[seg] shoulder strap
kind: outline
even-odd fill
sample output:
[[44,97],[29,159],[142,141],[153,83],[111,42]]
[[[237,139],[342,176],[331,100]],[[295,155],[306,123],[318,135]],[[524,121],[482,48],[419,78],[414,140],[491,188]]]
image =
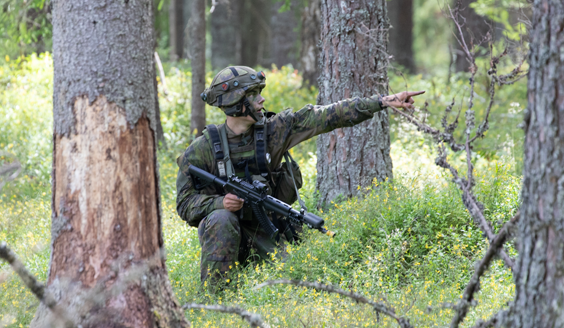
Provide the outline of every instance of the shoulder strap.
[[219,177],[222,178],[226,178],[227,174],[225,166],[224,157],[224,152],[223,150],[219,132],[217,127],[214,123],[206,126],[206,130],[207,130],[210,138],[210,142],[212,150],[214,154],[217,165]]
[[229,153],[229,147],[227,135],[226,130],[226,124],[223,124],[219,130],[220,130],[220,137],[224,155],[223,159],[225,164],[226,169],[227,177],[229,177],[234,174],[234,170],[232,162]]
[[256,162],[259,170],[262,176],[265,177],[269,175],[269,171],[267,163],[269,159],[270,155],[266,153],[267,138],[267,134],[265,121],[264,119],[254,124],[255,153]]

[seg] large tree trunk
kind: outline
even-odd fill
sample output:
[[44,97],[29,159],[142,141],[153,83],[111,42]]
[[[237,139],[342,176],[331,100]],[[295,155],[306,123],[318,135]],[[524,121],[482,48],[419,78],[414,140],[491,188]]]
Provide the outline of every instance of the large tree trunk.
[[301,43],[300,66],[304,82],[304,86],[308,87],[311,85],[318,86],[317,81],[319,74],[319,67],[318,63],[319,53],[319,49],[318,44],[320,36],[321,17],[320,0],[310,0],[309,2],[303,11],[301,20],[302,24],[301,31]]
[[[150,0],[122,1],[94,4],[89,0],[53,1],[54,99],[54,133],[52,203],[52,251],[47,283],[50,290],[77,325],[85,327],[140,327],[189,326],[174,298],[161,252],[163,246],[155,139],[156,121],[155,117],[153,12]],[[32,325],[48,326],[51,314],[41,305]]]
[[394,56],[394,61],[406,68],[409,73],[415,73],[415,66],[413,50],[412,46],[413,42],[413,0],[392,0],[387,2],[388,10],[388,16],[390,20],[389,41],[389,53]]
[[175,61],[183,58],[184,42],[184,29],[185,25],[184,20],[184,0],[171,0],[169,4],[169,21],[170,60]]
[[269,68],[271,64],[269,60],[270,42],[272,35],[270,24],[271,9],[271,2],[262,0],[244,0],[242,12],[245,13],[240,16],[241,25],[242,41],[241,64],[247,66],[253,67],[257,65],[261,65]]
[[291,0],[291,9],[284,12],[279,12],[279,9],[284,5],[284,1],[273,4],[271,11],[270,28],[274,32],[270,39],[270,56],[272,63],[276,65],[278,68],[290,64],[297,68],[297,56],[298,52],[297,47],[298,46],[297,41],[298,35],[295,30],[299,23],[293,10],[297,7],[298,4],[296,0]]
[[212,38],[211,51],[211,59],[213,70],[219,70],[231,65],[240,65],[241,61],[242,42],[241,27],[241,8],[243,4],[243,0],[231,0],[227,3],[219,3],[211,15],[211,34]]
[[193,0],[192,4],[190,30],[190,40],[192,77],[191,102],[191,132],[196,134],[194,137],[201,135],[205,125],[205,104],[199,95],[204,91],[205,85],[205,36],[206,32],[205,23],[205,0]]
[[561,0],[536,0],[534,4],[533,25],[530,38],[530,66],[528,86],[528,104],[525,116],[524,175],[523,179],[521,217],[518,226],[518,245],[519,257],[515,274],[516,294],[512,312],[510,316],[510,327],[562,327],[564,323],[564,153],[564,75],[564,30],[564,6]]
[[[459,1],[461,5],[460,16],[464,17],[464,20],[460,19],[462,25],[461,28],[468,47],[482,43],[482,45],[487,47],[487,43],[482,42],[490,29],[490,28],[486,22],[486,18],[478,15],[473,8],[469,8],[471,3],[475,2],[475,0],[453,0],[453,6],[456,6]],[[453,37],[452,41],[455,54],[455,68],[456,72],[470,71],[469,70],[470,65],[458,41]],[[453,33],[460,39],[458,28],[454,27]],[[494,24],[491,21],[490,24]]]
[[[383,94],[387,91],[386,54],[387,27],[386,0],[349,0],[345,1],[333,0],[322,0],[321,7],[323,25],[321,35],[322,48],[320,60],[322,69],[320,80],[319,104],[324,105],[338,101],[345,98],[370,96],[378,92]],[[373,179],[383,180],[392,177],[392,163],[390,155],[389,121],[387,111],[376,113],[373,119],[350,128],[344,128],[319,136],[317,142],[317,187],[321,195],[320,204],[333,200],[339,195],[350,197],[356,195],[358,186],[365,187],[371,186]]]

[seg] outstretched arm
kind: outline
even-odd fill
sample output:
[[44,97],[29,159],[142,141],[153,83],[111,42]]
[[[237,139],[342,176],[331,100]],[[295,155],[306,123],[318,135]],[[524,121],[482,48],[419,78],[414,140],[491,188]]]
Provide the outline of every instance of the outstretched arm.
[[357,97],[340,101],[335,103],[324,106],[318,106],[308,105],[295,113],[287,111],[276,116],[271,127],[273,135],[271,136],[274,146],[284,143],[284,149],[289,149],[301,142],[320,134],[329,132],[335,129],[340,128],[353,126],[373,117],[375,113],[383,109],[379,104],[381,100],[383,106],[393,106],[397,108],[412,108],[414,101],[412,97],[423,93],[426,91],[419,91],[417,92],[404,92],[380,98],[376,95],[368,98],[361,98]]

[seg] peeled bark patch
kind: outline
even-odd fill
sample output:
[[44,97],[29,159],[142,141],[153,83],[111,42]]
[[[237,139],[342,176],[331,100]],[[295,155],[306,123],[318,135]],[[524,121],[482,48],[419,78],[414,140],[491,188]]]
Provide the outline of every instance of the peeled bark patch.
[[[49,282],[57,275],[76,278],[86,286],[92,286],[98,278],[108,274],[108,266],[122,254],[127,254],[129,261],[138,261],[157,254],[162,243],[155,232],[159,231],[155,169],[154,137],[146,118],[141,117],[134,129],[129,129],[124,111],[101,96],[90,106],[85,96],[75,101],[76,133],[69,136],[56,135],[55,150],[54,222],[57,227],[53,232],[53,256]],[[73,248],[73,253],[64,252],[65,248]]]

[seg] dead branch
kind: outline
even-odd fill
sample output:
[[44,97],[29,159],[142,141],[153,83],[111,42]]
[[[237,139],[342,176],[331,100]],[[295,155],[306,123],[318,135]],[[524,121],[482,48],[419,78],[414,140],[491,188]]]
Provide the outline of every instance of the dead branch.
[[47,307],[60,319],[62,319],[66,327],[75,327],[75,325],[63,309],[56,305],[58,304],[53,297],[45,288],[45,286],[34,277],[17,257],[15,253],[9,248],[5,242],[0,242],[0,258],[7,262],[37,298],[41,302]]
[[268,281],[258,285],[252,289],[259,289],[268,286],[272,286],[278,284],[288,284],[303,287],[307,287],[332,293],[335,293],[352,299],[360,303],[367,304],[373,307],[374,310],[377,314],[382,313],[392,318],[397,321],[400,327],[405,328],[413,328],[407,319],[396,315],[394,309],[382,303],[373,301],[362,295],[335,287],[331,285],[326,285],[314,282],[281,279],[281,280]]
[[251,327],[267,328],[271,327],[268,324],[263,322],[260,315],[255,313],[249,312],[241,308],[237,307],[231,307],[219,305],[209,305],[193,303],[182,305],[182,309],[198,309],[216,311],[226,313],[236,314],[240,316],[249,323]]
[[[519,218],[519,212],[512,219],[505,224],[497,235],[493,239],[483,259],[477,263],[475,271],[464,291],[462,298],[455,307],[456,311],[455,315],[452,320],[450,327],[455,328],[463,321],[472,302],[474,293],[478,291],[480,278],[485,272],[490,265],[491,261],[501,248],[503,244],[506,240],[509,234],[509,231],[512,226]],[[490,326],[482,326],[486,328]]]

